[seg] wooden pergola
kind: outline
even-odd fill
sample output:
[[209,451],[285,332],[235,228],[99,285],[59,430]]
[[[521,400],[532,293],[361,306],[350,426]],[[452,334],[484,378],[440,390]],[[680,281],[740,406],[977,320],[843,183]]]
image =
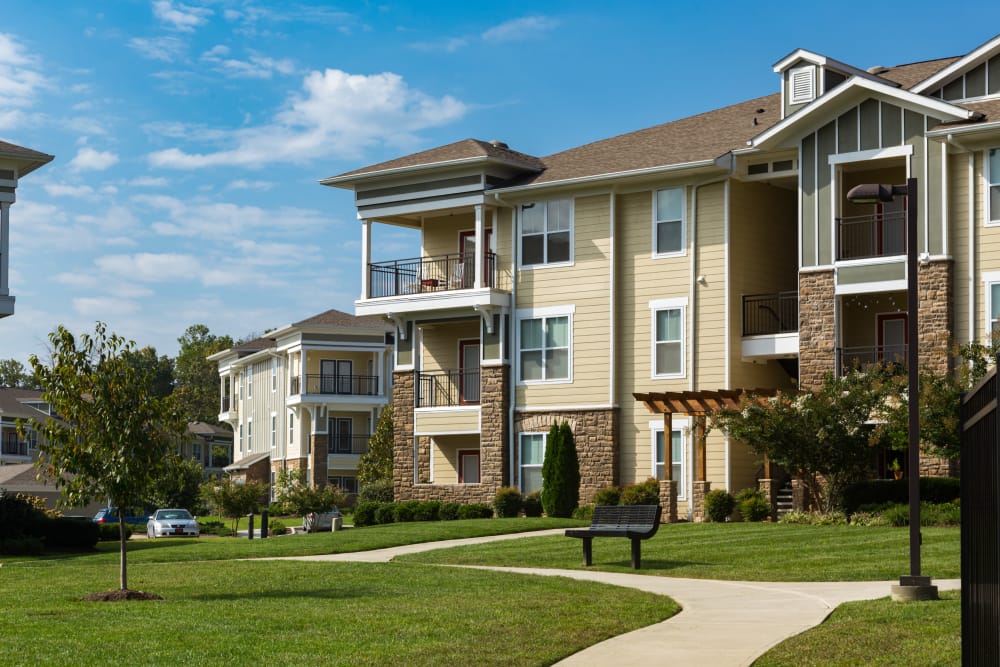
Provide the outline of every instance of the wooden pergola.
[[724,408],[738,408],[747,398],[762,401],[777,395],[777,390],[764,388],[748,389],[733,389],[669,392],[633,393],[633,397],[644,405],[652,414],[662,414],[664,421],[664,481],[673,481],[671,461],[672,461],[672,415],[692,416],[694,423],[694,436],[693,440],[696,454],[696,466],[694,482],[707,482],[706,443],[706,419],[708,414]]

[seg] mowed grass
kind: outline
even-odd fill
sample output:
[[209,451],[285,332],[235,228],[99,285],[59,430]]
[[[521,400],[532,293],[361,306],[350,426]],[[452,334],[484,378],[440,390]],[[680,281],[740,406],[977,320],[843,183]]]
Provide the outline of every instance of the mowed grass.
[[[663,524],[654,537],[642,543],[641,573],[650,575],[756,581],[847,581],[892,580],[909,571],[909,535],[907,528],[839,526],[808,526],[762,523],[707,524]],[[400,558],[406,562],[583,569],[581,540],[558,536],[527,538],[513,542],[468,546],[409,555]],[[958,578],[960,571],[960,530],[956,528],[923,528],[922,571],[936,578]],[[622,538],[596,538],[593,543],[593,568],[611,571],[630,571],[630,541]]]
[[824,623],[782,643],[754,662],[755,667],[775,667],[793,665],[799,667],[841,665],[961,665],[961,594],[957,591],[941,592],[941,600],[935,601],[904,603],[894,602],[887,598],[873,601],[853,602],[840,605]]
[[313,665],[469,665],[502,665],[546,665],[609,637],[665,619],[677,612],[677,605],[667,598],[625,589],[565,579],[403,564],[349,564],[289,561],[211,561],[132,564],[129,587],[162,595],[163,601],[83,602],[79,600],[92,591],[117,587],[117,570],[111,563],[78,561],[7,564],[1,568],[0,661],[5,665],[209,665],[230,664]]

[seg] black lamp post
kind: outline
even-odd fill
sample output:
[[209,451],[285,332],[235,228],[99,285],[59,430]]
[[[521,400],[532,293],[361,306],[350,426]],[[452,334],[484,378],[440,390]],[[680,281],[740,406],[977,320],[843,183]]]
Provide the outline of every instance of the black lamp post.
[[905,185],[867,184],[857,185],[847,193],[847,199],[854,203],[868,203],[891,202],[895,196],[905,196],[907,200],[906,232],[908,312],[907,351],[908,381],[908,459],[909,546],[910,573],[900,577],[899,584],[892,587],[892,598],[898,600],[920,600],[937,599],[937,587],[931,585],[931,577],[921,575],[920,552],[921,538],[920,523],[919,457],[920,431],[919,417],[918,290],[917,272],[918,268],[917,178],[908,178]]

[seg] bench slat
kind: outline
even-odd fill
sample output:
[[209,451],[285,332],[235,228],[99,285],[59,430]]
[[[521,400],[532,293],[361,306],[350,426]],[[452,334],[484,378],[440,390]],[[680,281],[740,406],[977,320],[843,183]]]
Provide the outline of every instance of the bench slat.
[[583,539],[584,566],[591,566],[591,542],[593,537],[621,537],[630,539],[632,543],[632,569],[639,569],[640,559],[640,540],[648,539],[657,533],[661,516],[661,509],[659,505],[634,505],[630,506],[595,506],[591,526],[587,528],[566,529],[565,536]]

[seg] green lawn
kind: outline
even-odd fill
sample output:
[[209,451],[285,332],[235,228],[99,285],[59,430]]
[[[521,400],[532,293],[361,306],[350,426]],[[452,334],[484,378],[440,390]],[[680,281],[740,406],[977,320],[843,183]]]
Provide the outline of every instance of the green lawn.
[[[805,526],[766,523],[686,524],[663,525],[654,537],[642,543],[642,573],[653,575],[734,580],[785,581],[893,580],[909,571],[908,528],[839,526]],[[528,538],[514,542],[472,546],[410,555],[403,558],[406,562],[560,568],[582,568],[581,540],[557,536]],[[922,570],[936,578],[958,578],[960,564],[958,528],[923,528]],[[593,568],[612,571],[630,571],[630,543],[627,539],[599,538],[593,542]]]

